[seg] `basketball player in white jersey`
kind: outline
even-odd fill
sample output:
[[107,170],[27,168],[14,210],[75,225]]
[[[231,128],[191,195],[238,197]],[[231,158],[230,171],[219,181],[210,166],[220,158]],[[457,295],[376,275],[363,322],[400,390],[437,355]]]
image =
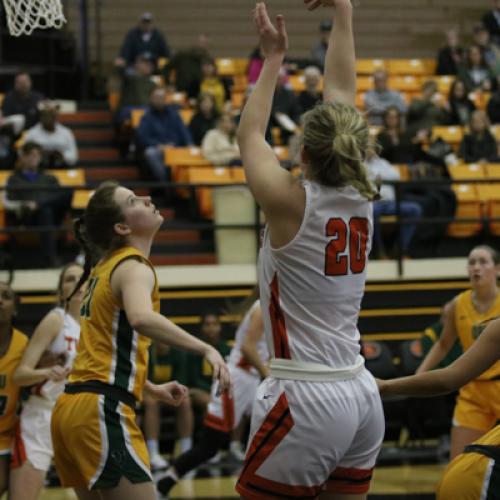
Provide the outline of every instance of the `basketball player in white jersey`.
[[[59,277],[58,292],[58,305],[47,314],[37,327],[27,346],[22,359],[14,375],[14,380],[21,386],[33,386],[28,400],[24,403],[20,418],[19,430],[17,434],[12,457],[9,488],[9,500],[36,500],[42,490],[46,474],[51,464],[53,455],[50,427],[52,410],[56,400],[63,391],[67,376],[71,368],[75,356],[80,333],[80,307],[85,289],[81,289],[74,295],[66,306],[66,301],[83,273],[83,269],[79,264],[71,263],[64,267]],[[56,364],[47,368],[38,367],[42,356],[47,359],[52,358]]]
[[204,423],[204,431],[201,439],[195,447],[180,456],[174,461],[164,477],[158,483],[158,490],[164,495],[168,495],[170,490],[182,476],[213,457],[224,445],[230,437],[232,431],[237,428],[243,416],[251,414],[254,397],[261,379],[266,377],[269,373],[267,365],[269,358],[269,353],[263,333],[262,313],[260,303],[257,299],[248,310],[235,335],[235,343],[229,356],[228,365],[233,388],[232,393],[225,392],[221,395],[217,394],[217,384],[213,383],[211,397]]
[[244,109],[239,126],[238,139],[248,184],[268,221],[259,260],[260,297],[266,336],[271,349],[270,375],[258,388],[252,416],[250,440],[244,465],[236,489],[244,499],[304,498],[365,499],[384,434],[384,416],[375,381],[364,365],[360,350],[357,322],[366,279],[366,266],[373,233],[372,200],[378,195],[367,178],[364,162],[370,132],[364,118],[355,108],[356,78],[351,4],[349,0],[304,0],[310,10],[322,5],[330,7],[335,16],[325,63],[323,102],[304,115],[301,157],[305,181],[298,180],[282,169],[265,137],[275,87],[287,47],[287,37],[283,15],[276,17],[276,27],[272,24],[263,3],[256,4],[255,20],[265,61],[258,81]]

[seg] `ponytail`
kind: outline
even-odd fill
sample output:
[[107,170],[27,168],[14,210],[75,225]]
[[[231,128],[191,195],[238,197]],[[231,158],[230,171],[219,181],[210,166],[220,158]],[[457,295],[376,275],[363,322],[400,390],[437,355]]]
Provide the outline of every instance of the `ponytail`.
[[74,289],[66,300],[66,305],[70,302],[71,298],[76,294],[81,287],[87,280],[89,276],[96,259],[95,255],[86,237],[84,217],[82,217],[75,219],[73,225],[73,230],[77,240],[84,252],[84,259],[83,273]]

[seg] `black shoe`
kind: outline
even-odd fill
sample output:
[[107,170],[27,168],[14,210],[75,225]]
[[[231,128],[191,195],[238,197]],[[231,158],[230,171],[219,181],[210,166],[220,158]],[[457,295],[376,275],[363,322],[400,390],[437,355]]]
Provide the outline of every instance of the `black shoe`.
[[157,489],[162,495],[167,496],[174,485],[175,487],[176,481],[170,476],[165,476],[157,482]]

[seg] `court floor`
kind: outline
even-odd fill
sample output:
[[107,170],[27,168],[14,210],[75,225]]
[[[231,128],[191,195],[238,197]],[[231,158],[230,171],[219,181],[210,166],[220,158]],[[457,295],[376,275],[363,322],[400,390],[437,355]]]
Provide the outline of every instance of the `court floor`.
[[[374,479],[370,493],[373,498],[378,500],[387,499],[430,499],[434,498],[435,487],[444,469],[444,465],[409,465],[406,466],[380,467],[375,470]],[[183,480],[172,490],[171,499],[237,499],[234,488],[237,476],[224,477],[220,476],[206,479]],[[76,498],[72,491],[59,488],[47,488],[41,496],[41,500],[75,500]]]

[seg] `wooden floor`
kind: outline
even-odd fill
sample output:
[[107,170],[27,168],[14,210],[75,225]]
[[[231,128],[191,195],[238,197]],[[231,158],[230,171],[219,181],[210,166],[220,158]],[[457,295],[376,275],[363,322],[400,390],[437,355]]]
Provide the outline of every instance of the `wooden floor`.
[[[411,465],[413,466],[381,467],[376,469],[372,486],[370,492],[373,497],[379,499],[395,499],[414,498],[433,499],[436,485],[444,468],[442,465]],[[236,477],[215,477],[208,479],[201,479],[181,481],[172,492],[171,499],[237,499],[234,488]],[[47,488],[41,496],[40,500],[75,500],[76,498],[72,491],[59,488]]]

